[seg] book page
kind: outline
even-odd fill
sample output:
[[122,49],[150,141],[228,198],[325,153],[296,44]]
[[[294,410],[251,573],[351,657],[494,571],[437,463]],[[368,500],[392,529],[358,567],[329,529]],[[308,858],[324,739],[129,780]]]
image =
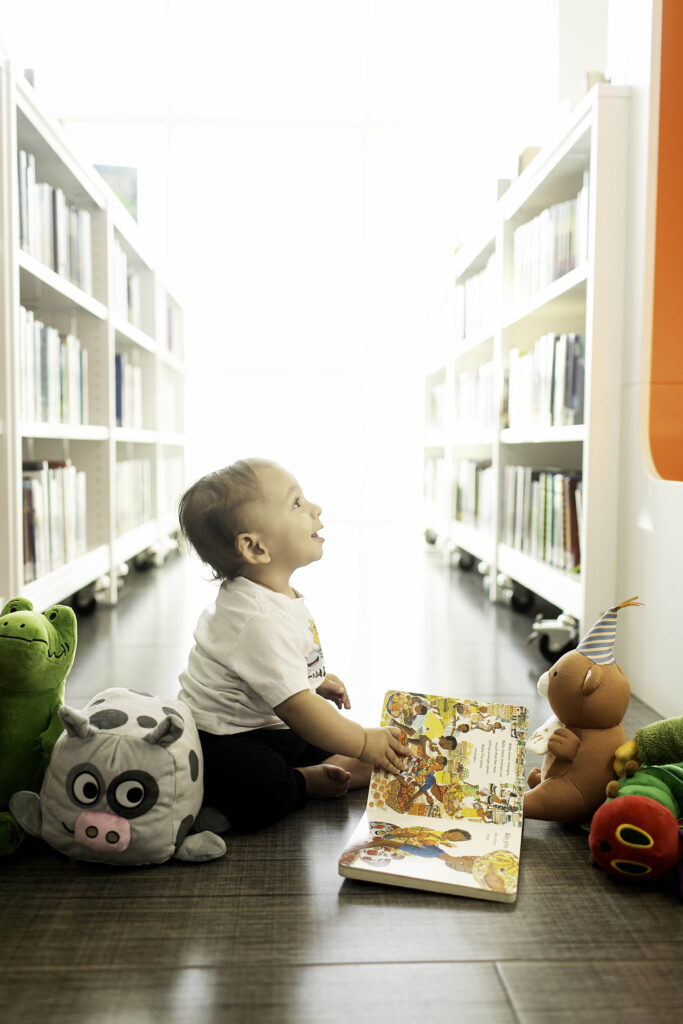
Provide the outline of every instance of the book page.
[[496,702],[479,702],[463,698],[449,698],[392,690],[386,694],[381,724],[400,727],[403,740],[413,751],[397,776],[376,768],[370,782],[366,821],[362,822],[340,862],[340,868],[353,867],[389,872],[441,884],[484,889],[512,898],[516,894],[522,826],[527,712],[524,707]]

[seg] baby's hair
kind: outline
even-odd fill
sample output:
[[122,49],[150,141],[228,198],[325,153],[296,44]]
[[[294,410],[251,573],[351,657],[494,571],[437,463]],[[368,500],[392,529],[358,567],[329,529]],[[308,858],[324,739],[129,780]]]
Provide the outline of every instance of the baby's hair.
[[237,536],[248,528],[243,517],[243,508],[247,503],[264,498],[255,468],[264,465],[272,465],[267,460],[252,458],[236,461],[231,465],[205,475],[190,486],[180,498],[178,512],[182,534],[199,556],[211,569],[215,580],[228,580],[238,576],[244,564],[236,548]]

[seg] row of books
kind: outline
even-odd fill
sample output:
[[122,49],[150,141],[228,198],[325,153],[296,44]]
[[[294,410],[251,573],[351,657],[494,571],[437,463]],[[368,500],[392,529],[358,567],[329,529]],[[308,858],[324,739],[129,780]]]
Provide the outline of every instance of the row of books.
[[426,401],[425,412],[427,432],[432,431],[437,432],[442,430],[445,424],[445,384],[442,380],[430,385],[426,393]]
[[455,341],[474,338],[491,329],[495,318],[497,287],[495,276],[495,254],[489,258],[484,270],[465,279],[464,283],[455,287]]
[[519,226],[513,233],[513,297],[517,300],[533,294],[586,261],[588,252],[588,171],[585,171],[583,184],[576,197],[554,205],[544,210],[533,219]]
[[443,456],[427,456],[424,461],[423,491],[425,504],[430,507],[430,511],[444,508],[445,492],[445,460]]
[[152,473],[152,462],[148,459],[127,459],[116,462],[116,530],[119,535],[147,522],[153,518]]
[[137,359],[137,353],[119,352],[115,354],[115,416],[117,426],[132,429],[143,429],[143,370]]
[[527,466],[504,466],[503,471],[501,501],[502,526],[501,537],[504,543],[540,561],[567,572],[579,570],[581,557],[580,544],[582,516],[582,480],[580,472],[568,472],[549,469],[537,469]]
[[470,460],[458,461],[454,467],[454,485],[453,503],[455,519],[488,532],[493,530],[493,468],[490,460]]
[[32,256],[88,293],[92,294],[92,229],[90,212],[69,203],[62,189],[36,179],[36,163],[34,154],[20,149],[18,157],[19,234],[21,247]]
[[494,362],[490,360],[473,371],[463,371],[456,376],[454,388],[454,423],[456,431],[462,435],[485,433],[498,429],[499,411],[495,398],[495,373]]
[[507,406],[504,410],[504,420],[511,429],[541,429],[549,427],[582,424],[584,419],[585,353],[585,336],[580,334],[556,334],[550,333],[539,338],[528,352],[522,352],[517,348],[510,350],[507,383]]
[[182,330],[182,321],[181,314],[178,308],[169,301],[167,305],[166,330],[165,347],[167,352],[179,358],[183,357]]
[[86,473],[75,468],[70,459],[25,461],[22,467],[24,581],[28,583],[56,569],[85,553],[87,548],[86,501]]
[[114,284],[113,307],[117,315],[123,320],[138,327],[141,327],[141,281],[140,274],[128,266],[128,255],[119,242],[115,238],[114,243]]
[[56,329],[36,319],[33,312],[20,306],[19,317],[20,416],[24,421],[59,423],[86,424],[89,420],[88,397],[88,354],[77,337],[71,334],[63,335]]

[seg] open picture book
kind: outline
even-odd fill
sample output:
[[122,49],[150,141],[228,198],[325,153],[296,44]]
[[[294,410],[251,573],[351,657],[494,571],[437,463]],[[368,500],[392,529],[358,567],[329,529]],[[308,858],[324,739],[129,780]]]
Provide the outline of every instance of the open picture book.
[[389,690],[385,696],[381,725],[398,727],[411,751],[398,775],[376,768],[371,778],[366,812],[339,860],[339,873],[347,878],[513,903],[517,894],[522,828],[527,710],[520,706]]

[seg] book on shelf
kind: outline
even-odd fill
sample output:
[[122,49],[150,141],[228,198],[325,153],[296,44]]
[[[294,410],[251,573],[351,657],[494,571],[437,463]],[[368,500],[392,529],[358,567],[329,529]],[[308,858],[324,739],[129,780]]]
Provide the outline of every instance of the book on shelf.
[[53,193],[54,243],[53,267],[62,277],[69,277],[70,272],[71,260],[69,249],[69,215],[65,196],[61,188],[54,188]]
[[132,429],[143,429],[143,372],[136,352],[122,352],[115,353],[115,413],[117,426]]
[[473,371],[462,371],[456,375],[454,390],[454,426],[466,436],[478,432],[487,433],[498,428],[497,409],[495,399],[495,372],[493,360],[489,360]]
[[461,459],[454,466],[454,488],[453,503],[455,519],[483,530],[491,530],[493,523],[493,470],[491,460]]
[[116,532],[120,535],[133,529],[151,520],[153,514],[152,491],[152,462],[148,459],[127,459],[116,461]]
[[433,432],[437,434],[443,429],[445,422],[445,383],[442,381],[437,381],[430,385],[427,392],[426,413],[426,426],[428,433]]
[[442,508],[445,497],[446,486],[445,479],[445,457],[441,456],[427,455],[424,461],[423,491],[425,504]]
[[166,307],[166,321],[165,348],[168,353],[176,356],[182,358],[183,354],[182,345],[182,337],[181,316],[180,312],[173,303],[169,301]]
[[31,422],[86,424],[89,418],[88,397],[88,354],[77,337],[71,334],[62,335],[54,328],[36,319],[34,312],[19,306],[19,360],[21,387],[20,396],[20,414],[23,420]]
[[22,465],[24,578],[26,583],[31,582],[85,553],[87,548],[86,531],[86,472],[76,470],[70,459],[58,460],[25,460]]
[[456,285],[455,294],[456,340],[471,340],[483,335],[492,328],[496,314],[496,305],[495,252],[489,258],[484,269],[465,278],[461,284]]
[[127,276],[126,287],[128,310],[128,321],[136,326],[141,326],[141,279],[139,274],[133,271],[129,271]]
[[537,339],[526,353],[516,347],[510,350],[508,357],[505,420],[512,430],[542,430],[554,426],[581,425],[584,418],[585,352],[585,336],[578,334],[557,334],[549,333]]
[[528,716],[525,707],[498,702],[446,697],[390,690],[385,694],[381,725],[399,727],[403,741],[412,749],[396,776],[381,769],[373,770],[365,813],[339,859],[340,875],[356,880],[414,888],[495,901],[513,902],[517,896],[523,820],[522,813]]
[[24,582],[31,582],[50,571],[48,473],[46,461],[38,463],[24,463],[22,474],[24,544]]
[[92,295],[92,227],[90,211],[69,202],[62,189],[37,179],[35,155],[21,148],[18,153],[19,240],[22,249],[57,273]]
[[512,465],[503,467],[501,503],[501,535],[504,543],[540,561],[566,572],[578,571],[580,567],[580,550],[582,495],[581,473]]
[[124,321],[138,327],[141,325],[141,278],[139,272],[130,266],[128,254],[116,238],[114,244],[114,307],[117,314]]
[[513,298],[517,300],[530,296],[585,262],[588,256],[589,172],[585,169],[582,184],[576,196],[550,206],[528,221],[515,229],[513,235]]

